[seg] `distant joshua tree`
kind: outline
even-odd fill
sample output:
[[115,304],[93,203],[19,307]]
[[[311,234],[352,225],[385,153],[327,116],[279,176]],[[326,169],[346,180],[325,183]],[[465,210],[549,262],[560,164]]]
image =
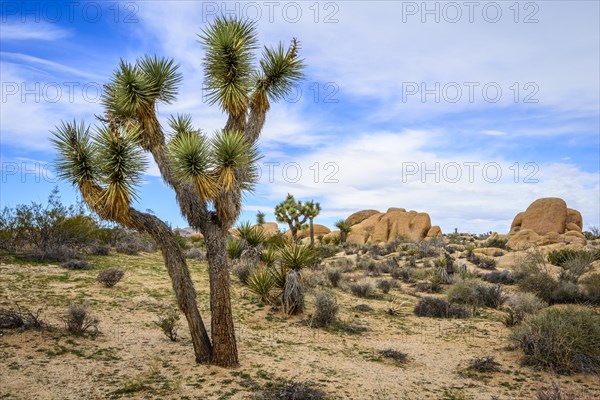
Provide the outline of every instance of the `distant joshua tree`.
[[265,220],[266,214],[260,211],[258,211],[256,215],[256,218],[257,224],[261,224],[259,225],[265,224],[266,221]]
[[314,237],[313,220],[319,213],[321,209],[319,203],[315,203],[311,201],[304,203],[301,201],[296,201],[293,195],[288,194],[285,200],[276,206],[275,209],[276,221],[283,223],[287,223],[290,229],[291,235],[294,242],[297,242],[297,234],[299,230],[305,229],[308,225],[305,221],[309,220],[310,230],[311,246],[314,246]]
[[[228,115],[225,127],[211,138],[193,126],[190,115],[178,115],[169,117],[170,132],[167,139],[158,118],[156,105],[175,101],[182,78],[174,61],[147,55],[132,64],[122,60],[108,84],[102,99],[104,114],[98,117],[102,124],[93,130],[83,123],[64,122],[55,129],[53,142],[58,152],[58,169],[61,177],[73,183],[79,190],[88,206],[102,218],[151,235],[162,250],[163,257],[181,311],[187,319],[197,362],[229,367],[238,366],[238,355],[230,299],[230,282],[226,249],[228,231],[240,213],[242,192],[251,189],[257,178],[256,165],[259,156],[256,144],[262,130],[271,103],[281,100],[302,77],[303,61],[298,57],[299,44],[294,38],[287,50],[281,42],[277,48],[264,47],[259,63],[255,64],[255,52],[258,47],[255,25],[251,22],[228,18],[217,18],[198,36],[205,49],[204,63],[205,77],[210,105],[216,104]],[[136,190],[146,165],[144,152],[152,155],[166,184],[174,190],[179,207],[191,227],[203,233],[206,243],[210,282],[211,338],[207,333],[196,303],[196,296],[185,257],[177,242],[176,236],[166,223],[151,213],[138,211],[130,205],[137,196]]]
[[345,243],[347,239],[348,234],[352,229],[352,227],[350,223],[345,220],[340,220],[335,223],[335,225],[340,231],[340,243]]

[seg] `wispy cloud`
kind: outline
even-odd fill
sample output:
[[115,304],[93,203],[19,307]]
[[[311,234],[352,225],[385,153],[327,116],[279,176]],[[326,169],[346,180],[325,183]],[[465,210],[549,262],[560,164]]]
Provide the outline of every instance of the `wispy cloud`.
[[1,40],[4,41],[55,41],[69,37],[72,33],[70,31],[50,24],[38,22],[34,24],[30,23],[8,22],[3,22]]

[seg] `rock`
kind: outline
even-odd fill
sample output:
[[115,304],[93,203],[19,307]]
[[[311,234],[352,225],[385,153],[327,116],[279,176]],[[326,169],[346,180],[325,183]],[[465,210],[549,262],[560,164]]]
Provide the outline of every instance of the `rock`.
[[511,234],[514,233],[518,232],[521,228],[522,220],[523,222],[523,217],[525,216],[525,212],[519,212],[515,217],[511,225],[510,232]]
[[406,212],[406,209],[403,208],[391,207],[386,211],[386,214],[392,212],[397,211],[402,212]]
[[575,231],[568,231],[564,236],[564,241],[567,243],[571,244],[575,244],[586,245],[587,241],[585,237],[581,232]]
[[[331,232],[331,230],[327,227],[323,225],[317,224],[313,224],[314,234],[315,240],[317,236],[321,235],[325,235]],[[297,238],[300,239],[309,238],[310,236],[310,228],[308,227],[305,229],[301,230],[297,232]],[[287,231],[286,232],[286,236],[291,237],[291,231],[289,230]]]
[[356,212],[350,215],[346,220],[349,224],[354,225],[355,225],[365,220],[373,215],[377,214],[381,214],[380,212],[376,210],[368,209],[369,210],[364,210]]
[[552,244],[559,243],[563,242],[564,238],[564,236],[556,232],[549,232],[549,233],[543,236],[538,240],[537,244],[540,246],[544,246]]
[[511,235],[507,243],[510,248],[514,250],[522,250],[531,247],[537,243],[540,237],[536,232],[530,229],[523,229]]
[[440,236],[442,236],[442,232],[440,227],[436,225],[430,228],[426,236],[428,237],[426,238],[432,238]]
[[263,224],[258,224],[254,226],[258,226],[262,227],[265,234],[268,237],[276,235],[280,233],[279,228],[277,223],[273,222],[267,222]]
[[497,254],[501,253],[502,256],[506,253],[504,251],[498,248],[491,247],[487,247],[485,248],[477,248],[473,249],[473,253],[478,254],[482,254],[486,256],[492,257],[496,255]]
[[[420,240],[426,238],[431,228],[431,221],[428,214],[414,211],[409,211],[399,208],[390,208],[385,214],[381,213],[374,214],[354,226],[348,236],[347,242],[357,244],[390,242],[402,237],[414,240]],[[439,230],[440,235],[442,230]]]
[[[517,248],[513,246],[528,247],[535,244],[542,246],[564,242],[569,243],[586,244],[585,238],[581,233],[583,223],[581,214],[576,210],[568,208],[565,201],[559,198],[542,198],[536,200],[530,204],[526,211],[518,213],[515,217],[511,225],[509,236],[509,246],[514,249]],[[518,234],[524,231],[532,231],[522,235]],[[565,232],[570,234],[567,238]],[[526,239],[530,242],[525,243]],[[537,237],[531,233],[537,234]]]
[[543,198],[535,201],[526,209],[520,229],[531,229],[539,235],[543,235],[551,232],[564,233],[565,229],[567,214],[567,209],[566,202],[559,198]]
[[572,223],[579,227],[578,231],[582,231],[583,225],[582,216],[580,212],[576,210],[569,208],[567,210],[567,217],[566,222],[567,224]]

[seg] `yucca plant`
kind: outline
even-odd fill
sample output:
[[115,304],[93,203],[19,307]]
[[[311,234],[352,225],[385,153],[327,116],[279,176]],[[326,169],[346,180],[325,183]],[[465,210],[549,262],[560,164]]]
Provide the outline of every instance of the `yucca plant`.
[[259,267],[251,272],[248,278],[246,283],[250,291],[254,294],[258,296],[261,302],[268,303],[271,301],[270,293],[273,288],[275,282],[273,274],[267,268],[263,267]]
[[[157,104],[169,104],[175,101],[182,78],[175,61],[157,56],[145,56],[131,63],[122,59],[105,89],[102,98],[101,126],[93,130],[84,123],[68,122],[57,127],[53,141],[58,153],[58,168],[60,176],[76,186],[87,204],[102,218],[151,235],[161,248],[180,310],[185,314],[191,334],[197,362],[233,367],[239,364],[231,306],[227,257],[228,231],[239,215],[243,190],[251,190],[257,179],[256,163],[259,157],[256,143],[263,128],[270,105],[284,98],[302,76],[303,62],[298,56],[299,44],[294,38],[289,46],[265,47],[259,61],[255,64],[255,53],[258,47],[256,27],[253,22],[232,18],[217,18],[199,34],[199,41],[204,48],[204,72],[209,101],[227,114],[225,126],[210,138],[194,126],[190,117],[185,115],[171,116],[168,121],[170,135],[164,132],[157,115]],[[211,292],[211,339],[207,333],[197,307],[192,280],[185,259],[172,231],[164,221],[149,213],[143,213],[132,207],[138,184],[145,167],[144,151],[151,154],[166,184],[173,189],[181,212],[191,227],[202,233],[206,242]]]
[[236,260],[240,258],[244,249],[244,243],[239,239],[234,238],[230,238],[227,242],[227,254],[231,260]]
[[269,269],[269,271],[273,278],[273,283],[274,287],[282,291],[284,290],[286,282],[286,276],[289,271],[289,269],[280,265],[279,266],[275,266]]
[[292,269],[297,271],[312,264],[314,260],[314,250],[305,245],[293,243],[283,247],[280,251],[279,257],[282,266],[287,269]]
[[275,266],[276,263],[278,258],[277,256],[277,252],[271,247],[268,248],[263,250],[260,255],[260,260],[267,268],[271,268]]
[[266,239],[266,235],[263,228],[260,226],[251,226],[249,222],[244,222],[237,227],[238,231],[242,240],[243,240],[251,247],[258,247],[264,243]]

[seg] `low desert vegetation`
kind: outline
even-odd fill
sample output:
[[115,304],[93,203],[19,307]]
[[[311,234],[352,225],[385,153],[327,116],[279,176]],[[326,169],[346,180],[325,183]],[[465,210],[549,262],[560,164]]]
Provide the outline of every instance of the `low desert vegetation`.
[[513,339],[524,353],[526,362],[530,365],[553,371],[560,374],[566,374],[580,372],[600,374],[600,316],[588,307],[572,306],[555,306],[541,310],[540,312],[526,317],[522,323],[514,329]]

